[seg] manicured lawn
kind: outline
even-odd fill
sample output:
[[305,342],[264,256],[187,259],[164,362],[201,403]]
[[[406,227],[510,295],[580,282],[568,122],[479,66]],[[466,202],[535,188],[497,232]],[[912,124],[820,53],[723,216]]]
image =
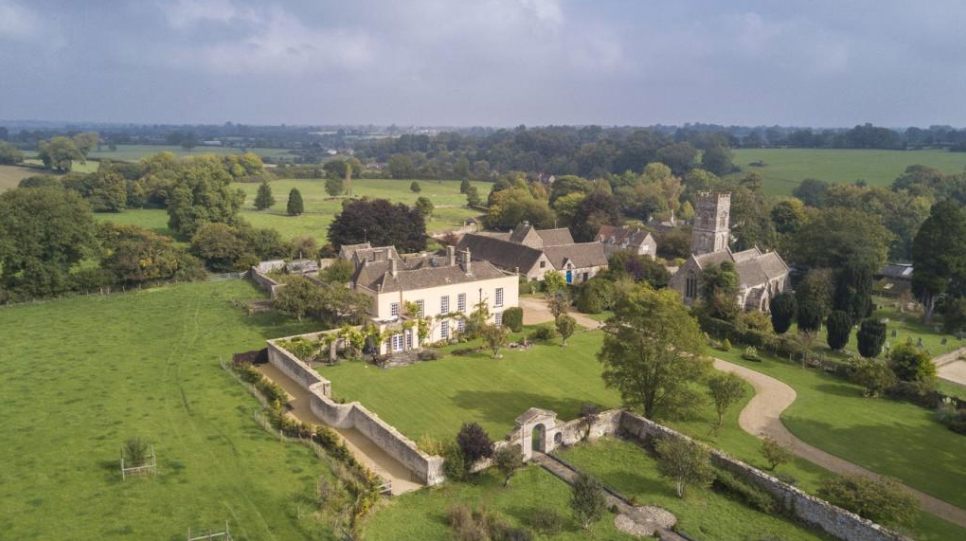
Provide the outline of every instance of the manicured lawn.
[[[850,183],[861,179],[873,186],[889,186],[909,165],[920,164],[938,168],[948,173],[961,173],[966,165],[966,154],[937,150],[892,151],[886,150],[806,149],[736,149],[734,162],[742,169],[741,174],[756,172],[765,179],[764,188],[765,192],[772,195],[790,195],[792,191],[803,179],[810,178],[823,180],[833,183]],[[764,160],[766,167],[753,167],[748,164]]]
[[[229,301],[257,298],[262,294],[244,281],[180,285],[109,297],[92,296],[0,309],[0,333],[3,337],[0,432],[0,538],[24,540],[71,539],[183,539],[187,528],[218,527],[229,519],[235,539],[332,539],[330,516],[320,522],[315,516],[314,490],[320,476],[331,476],[308,449],[292,444],[282,444],[253,423],[250,412],[259,404],[217,365],[232,353],[261,347],[265,338],[304,332],[307,328],[270,314],[247,317]],[[159,477],[121,481],[117,470],[119,449],[124,440],[137,435],[153,444],[159,458]]]
[[775,538],[789,541],[802,540],[833,539],[792,521],[762,513],[705,487],[691,487],[683,500],[676,496],[673,483],[658,475],[656,461],[637,445],[623,440],[605,438],[592,443],[577,445],[559,454],[562,458],[600,480],[628,498],[635,498],[642,505],[654,505],[665,508],[677,516],[681,530],[698,539],[760,539]]
[[782,415],[782,421],[794,434],[812,445],[877,472],[898,478],[910,486],[959,506],[966,507],[966,460],[966,438],[947,429],[936,421],[934,412],[909,403],[883,399],[864,399],[860,388],[835,377],[812,369],[806,370],[795,364],[766,357],[759,363],[744,361],[737,350],[729,352],[714,351],[714,355],[773,376],[796,389],[797,399]]
[[608,408],[620,406],[619,394],[605,388],[600,376],[601,366],[595,357],[601,342],[601,332],[584,332],[571,337],[566,347],[558,346],[559,341],[546,345],[535,345],[527,351],[504,350],[504,359],[494,360],[486,351],[460,357],[450,357],[405,367],[383,370],[358,362],[343,363],[334,367],[318,367],[319,374],[332,380],[332,395],[351,401],[357,400],[415,441],[426,433],[440,439],[451,439],[464,422],[478,422],[497,440],[513,429],[513,420],[532,406],[553,410],[564,420],[574,419],[584,403],[596,403]]
[[[538,466],[531,466],[515,474],[508,488],[502,488],[502,479],[492,471],[485,472],[466,483],[448,483],[437,488],[426,489],[392,499],[386,506],[368,519],[365,528],[366,540],[371,541],[393,541],[398,540],[441,541],[451,539],[446,513],[451,508],[460,504],[473,508],[485,507],[513,525],[528,528],[534,511],[539,508],[552,508],[565,518],[563,531],[552,537],[534,535],[535,539],[552,539],[556,541],[573,541],[591,538],[589,533],[579,528],[571,518],[569,505],[570,487]],[[615,515],[608,512],[592,527],[593,540],[629,540],[634,538],[617,531],[613,524]]]

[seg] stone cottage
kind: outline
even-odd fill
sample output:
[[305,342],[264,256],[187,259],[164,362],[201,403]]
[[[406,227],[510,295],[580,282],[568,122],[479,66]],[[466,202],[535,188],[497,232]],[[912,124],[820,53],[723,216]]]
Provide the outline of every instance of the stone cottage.
[[576,243],[568,228],[538,230],[527,222],[523,222],[511,232],[505,233],[484,232],[465,234],[458,246],[459,250],[471,250],[474,258],[486,261],[506,271],[513,272],[532,280],[541,281],[545,273],[552,270],[561,272],[569,283],[579,283],[587,281],[607,266],[607,257],[602,244],[598,242]]
[[608,258],[618,251],[628,251],[635,254],[652,258],[656,258],[657,244],[653,235],[648,231],[638,228],[623,226],[618,227],[605,225],[600,228],[595,239],[596,241],[603,244],[605,253]]

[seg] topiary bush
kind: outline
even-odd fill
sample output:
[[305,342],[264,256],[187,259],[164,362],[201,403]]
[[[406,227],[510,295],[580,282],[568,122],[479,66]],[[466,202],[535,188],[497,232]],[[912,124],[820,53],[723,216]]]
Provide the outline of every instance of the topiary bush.
[[513,307],[504,310],[502,318],[502,324],[507,327],[513,332],[521,332],[523,328],[523,315],[524,317],[523,309],[518,307]]

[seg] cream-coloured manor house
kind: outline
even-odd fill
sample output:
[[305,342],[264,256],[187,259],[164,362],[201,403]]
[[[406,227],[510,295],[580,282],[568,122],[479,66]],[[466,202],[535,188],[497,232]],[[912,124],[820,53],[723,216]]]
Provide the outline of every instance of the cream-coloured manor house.
[[374,323],[395,331],[387,342],[382,353],[393,354],[421,348],[416,327],[406,329],[402,324],[407,303],[413,303],[419,307],[420,317],[432,317],[430,332],[423,342],[430,343],[451,339],[464,329],[465,321],[458,315],[469,315],[479,302],[485,302],[491,315],[490,323],[501,324],[504,309],[518,306],[519,282],[515,274],[502,270],[485,260],[474,260],[469,250],[458,252],[455,247],[449,246],[445,254],[427,253],[400,255],[393,246],[375,247],[365,244],[342,246],[340,257],[354,263],[355,270],[349,287],[372,298],[369,314]]

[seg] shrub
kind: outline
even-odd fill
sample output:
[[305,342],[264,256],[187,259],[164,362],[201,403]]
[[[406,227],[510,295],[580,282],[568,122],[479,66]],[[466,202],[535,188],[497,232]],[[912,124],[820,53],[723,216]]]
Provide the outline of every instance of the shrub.
[[829,314],[826,321],[827,333],[827,343],[831,349],[837,351],[843,349],[848,342],[852,331],[852,323],[848,312],[837,310]]
[[262,375],[259,371],[254,368],[250,366],[244,366],[246,367],[238,368],[237,372],[240,378],[247,383],[254,385],[255,384],[262,380]]
[[472,354],[480,350],[480,347],[474,347],[472,348],[459,348],[452,350],[452,354],[456,356],[463,356]]
[[336,432],[327,426],[320,425],[315,428],[315,436],[322,447],[328,450],[332,450],[340,445],[340,440]]
[[428,434],[423,434],[417,442],[417,447],[422,451],[430,455],[442,456],[445,451],[445,447],[443,443],[435,438]]
[[742,480],[728,472],[721,470],[716,470],[712,488],[719,492],[727,493],[734,496],[741,501],[756,510],[769,514],[775,513],[777,506],[775,499],[768,493]]
[[774,471],[780,465],[789,462],[793,457],[791,451],[784,447],[774,439],[766,436],[762,441],[760,452],[769,465],[769,471]]
[[431,361],[440,359],[442,355],[438,351],[434,349],[423,349],[418,352],[417,355],[418,360],[423,361]]
[[456,437],[456,442],[461,452],[467,468],[468,469],[478,461],[484,458],[490,458],[493,454],[493,443],[486,431],[479,424],[475,423],[464,423]]
[[864,388],[864,396],[872,398],[876,398],[889,389],[896,385],[897,379],[892,370],[885,364],[874,359],[860,358],[856,358],[851,361],[848,369],[848,379]]
[[900,381],[886,390],[886,394],[891,398],[899,400],[906,400],[919,405],[930,409],[935,408],[940,401],[940,397],[936,389],[936,380],[930,380],[928,381],[918,381],[912,382]]
[[870,358],[876,358],[881,352],[886,339],[886,324],[878,319],[872,318],[867,318],[861,322],[857,335],[858,350],[863,357]]
[[818,495],[832,503],[876,522],[900,526],[908,526],[917,522],[920,512],[919,503],[916,498],[904,490],[898,482],[889,478],[871,479],[856,475],[846,475],[824,479],[818,490]]
[[287,395],[283,389],[272,381],[266,379],[262,379],[255,385],[257,390],[271,403],[280,405],[287,402]]
[[449,481],[460,482],[466,479],[467,473],[467,466],[459,447],[454,444],[449,444],[444,446],[442,455],[444,459],[443,468],[444,475]]
[[602,517],[606,507],[606,501],[603,486],[596,480],[583,473],[579,473],[572,486],[570,505],[575,519],[585,529]]
[[759,358],[757,349],[753,346],[747,346],[742,354],[742,358],[746,360],[756,362],[760,362],[761,359]]
[[947,397],[941,402],[937,412],[937,420],[951,430],[961,434],[966,434],[966,408],[957,409],[951,398]]
[[523,309],[518,307],[513,307],[504,310],[502,320],[503,325],[507,327],[514,332],[521,332],[523,327]]
[[544,326],[538,326],[529,334],[528,338],[532,341],[548,341],[553,340],[556,336],[556,330],[550,327]]
[[544,507],[540,507],[533,510],[530,515],[530,523],[531,527],[540,533],[547,536],[552,536],[561,532],[564,527],[564,517],[552,508]]
[[900,380],[911,382],[927,382],[935,379],[937,374],[935,365],[927,353],[910,344],[901,344],[893,349],[889,355],[889,366]]
[[696,441],[675,437],[665,437],[656,442],[655,447],[658,457],[657,465],[659,473],[675,482],[677,495],[680,499],[684,497],[686,487],[691,484],[705,484],[713,479],[713,474],[710,463],[710,453],[707,447]]
[[506,445],[497,450],[494,455],[494,464],[496,468],[504,478],[504,487],[508,486],[511,478],[517,471],[524,466],[522,450],[521,446],[517,444]]
[[125,441],[124,448],[125,467],[135,467],[144,465],[147,459],[148,451],[148,444],[139,438],[132,438]]
[[738,315],[736,319],[736,326],[739,331],[745,332],[750,330],[768,334],[772,331],[772,323],[770,317],[763,312],[756,310],[745,312]]
[[731,341],[727,338],[726,337],[722,343],[722,345],[721,349],[725,352],[730,352],[733,346],[732,345]]

